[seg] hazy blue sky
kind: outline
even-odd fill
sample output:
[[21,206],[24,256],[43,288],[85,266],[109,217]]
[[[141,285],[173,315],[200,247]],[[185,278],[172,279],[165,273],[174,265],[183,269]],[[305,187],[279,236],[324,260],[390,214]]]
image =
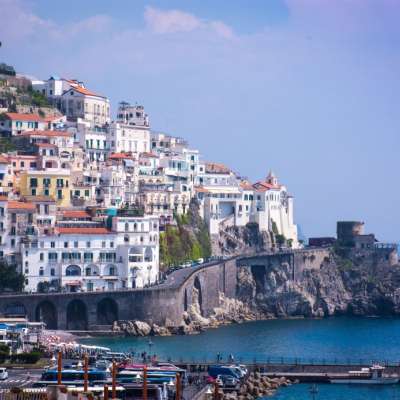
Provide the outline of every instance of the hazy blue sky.
[[399,156],[400,148],[400,0],[206,0],[134,1],[84,0],[57,1],[0,0],[0,59],[14,65],[18,71],[44,79],[53,74],[83,80],[89,88],[110,97],[114,110],[119,100],[142,103],[150,115],[153,128],[188,138],[193,146],[199,148],[205,159],[223,162],[253,180],[262,179],[271,168],[295,197],[295,218],[308,236],[334,234],[336,219],[360,219],[383,240],[400,240],[400,202]]

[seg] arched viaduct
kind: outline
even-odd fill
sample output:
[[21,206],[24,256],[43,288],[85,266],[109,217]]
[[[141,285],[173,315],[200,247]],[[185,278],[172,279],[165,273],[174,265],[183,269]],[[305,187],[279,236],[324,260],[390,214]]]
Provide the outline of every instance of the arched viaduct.
[[226,297],[235,298],[237,282],[237,265],[250,267],[253,274],[264,274],[269,267],[281,265],[284,261],[292,267],[292,279],[296,280],[301,274],[304,269],[319,269],[322,263],[330,254],[329,249],[308,249],[306,250],[293,250],[284,252],[247,255],[209,263],[194,267],[179,270],[171,274],[163,284],[150,288],[115,291],[68,293],[0,295],[0,315],[24,315],[31,321],[44,321],[49,329],[78,330],[94,330],[108,327],[116,320],[140,320],[163,325],[178,326],[181,322],[183,312],[188,310],[191,305],[195,303],[199,306],[201,314],[206,317],[211,315],[213,308],[220,306],[219,293],[224,293]]
[[179,325],[184,311],[195,301],[199,303],[202,315],[206,316],[210,314],[213,308],[219,306],[219,292],[223,292],[227,297],[234,297],[236,290],[236,260],[232,258],[227,260],[213,262],[196,267],[179,270],[169,276],[165,283],[151,288],[103,292],[59,293],[4,295],[0,296],[0,314],[5,316],[16,315],[24,315],[31,321],[43,321],[49,329],[78,330],[92,330],[111,325],[116,320],[142,320],[162,325]]

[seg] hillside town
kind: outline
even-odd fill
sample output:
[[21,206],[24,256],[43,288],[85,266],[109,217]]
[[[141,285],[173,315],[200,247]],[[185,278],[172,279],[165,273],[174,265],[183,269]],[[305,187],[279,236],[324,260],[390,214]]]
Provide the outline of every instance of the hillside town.
[[[54,75],[42,81],[15,73],[12,67],[2,65],[0,73],[0,130],[3,152],[0,156],[0,256],[24,276],[23,290],[30,292],[59,291],[104,291],[146,287],[158,283],[161,275],[160,240],[168,227],[176,225],[179,218],[186,215],[193,201],[198,205],[198,212],[206,224],[210,238],[217,238],[221,231],[230,227],[244,227],[249,224],[257,224],[259,232],[272,233],[281,238],[281,245],[295,248],[299,246],[293,214],[293,198],[274,173],[270,172],[258,182],[251,182],[217,161],[205,161],[199,151],[190,147],[187,141],[179,137],[152,130],[150,117],[143,106],[122,101],[114,109],[107,97],[76,79]],[[199,261],[188,259],[188,263]]]

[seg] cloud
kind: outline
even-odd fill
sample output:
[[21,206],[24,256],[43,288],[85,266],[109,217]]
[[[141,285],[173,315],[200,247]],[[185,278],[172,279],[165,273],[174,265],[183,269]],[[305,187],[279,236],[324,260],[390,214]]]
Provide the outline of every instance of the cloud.
[[153,32],[159,34],[167,34],[181,32],[190,32],[202,29],[210,31],[224,38],[229,39],[234,38],[233,30],[227,25],[221,21],[210,21],[202,20],[192,14],[178,10],[163,10],[148,6],[145,10],[144,17],[147,27]]
[[177,10],[172,10],[164,11],[151,7],[146,7],[144,15],[145,21],[147,25],[153,32],[162,34],[166,33],[185,32],[189,32],[197,29],[203,26],[203,23],[196,17],[194,15]]

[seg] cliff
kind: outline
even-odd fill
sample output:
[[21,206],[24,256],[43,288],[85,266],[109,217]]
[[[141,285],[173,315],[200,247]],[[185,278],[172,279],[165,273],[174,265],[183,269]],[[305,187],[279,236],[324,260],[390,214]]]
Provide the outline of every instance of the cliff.
[[294,280],[292,267],[286,262],[271,264],[267,266],[239,267],[238,274],[238,290],[237,297],[255,312],[266,317],[289,317],[294,316],[319,317],[343,314],[364,315],[368,316],[381,315],[395,315],[400,314],[400,266],[396,261],[391,250],[383,250],[361,251],[339,249],[328,254],[317,267],[303,268]]
[[176,225],[171,225],[167,226],[164,232],[160,233],[160,254],[161,270],[167,271],[169,267],[179,265],[185,262],[202,258],[204,259],[211,256],[211,245],[207,227],[199,214],[199,206],[194,199],[190,204],[189,209],[186,215],[175,216]]

